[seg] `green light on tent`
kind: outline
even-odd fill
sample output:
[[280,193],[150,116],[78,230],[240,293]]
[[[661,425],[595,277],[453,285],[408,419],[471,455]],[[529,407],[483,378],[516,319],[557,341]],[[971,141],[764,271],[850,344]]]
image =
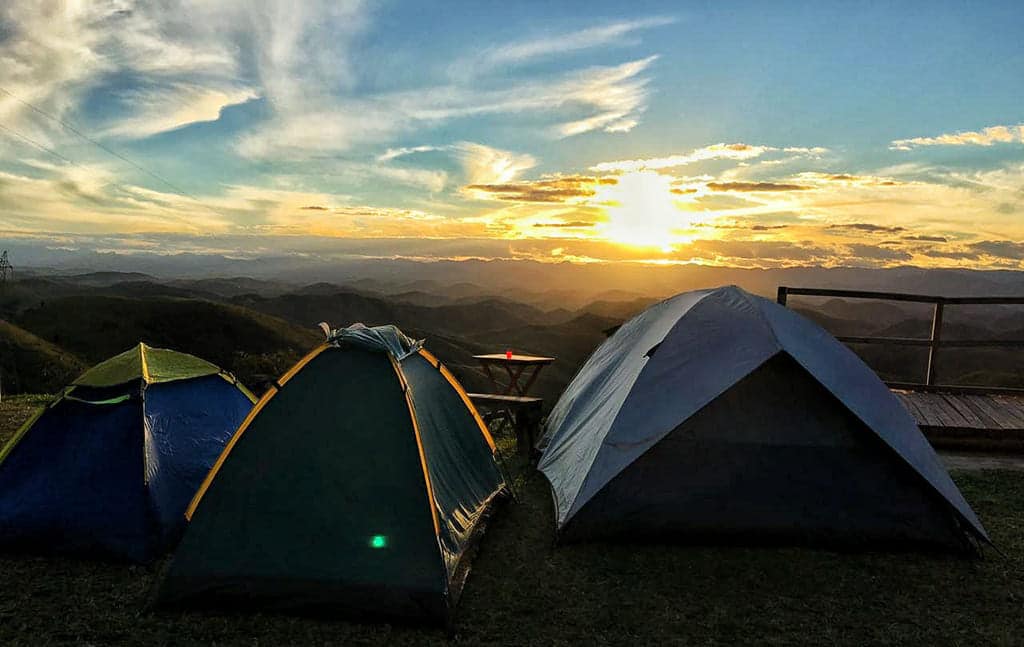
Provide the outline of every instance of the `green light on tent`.
[[384,535],[375,535],[370,538],[369,544],[371,548],[376,549],[385,549],[388,545],[388,538]]

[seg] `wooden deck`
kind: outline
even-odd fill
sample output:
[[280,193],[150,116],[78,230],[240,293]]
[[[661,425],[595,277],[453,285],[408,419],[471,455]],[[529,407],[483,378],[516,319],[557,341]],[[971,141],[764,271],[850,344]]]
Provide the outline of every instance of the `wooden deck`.
[[941,447],[957,447],[978,446],[995,449],[1024,449],[1024,396],[1001,394],[976,394],[908,391],[894,389],[894,393],[915,418],[926,437],[935,445]]

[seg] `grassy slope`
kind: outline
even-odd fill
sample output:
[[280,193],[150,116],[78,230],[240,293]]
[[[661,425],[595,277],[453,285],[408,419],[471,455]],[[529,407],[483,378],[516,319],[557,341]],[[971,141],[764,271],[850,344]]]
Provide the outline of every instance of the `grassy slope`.
[[56,392],[87,368],[79,358],[39,337],[0,318],[0,371],[3,377],[3,389],[5,393],[32,392]]
[[166,347],[196,355],[234,372],[245,382],[250,382],[257,374],[268,373],[275,378],[323,339],[319,332],[299,327],[271,316],[236,306],[191,299],[157,298],[136,299],[100,296],[75,296],[49,300],[23,312],[17,322],[35,334],[76,354],[91,363],[102,361],[143,341],[153,346]]
[[[551,542],[552,513],[547,485],[539,475],[520,488],[521,502],[500,509],[482,543],[461,603],[455,638],[463,644],[662,644],[668,642],[700,644],[1016,644],[1024,633],[1024,536],[1024,480],[1019,472],[956,473],[957,480],[1006,557],[989,553],[983,561],[966,561],[930,555],[848,554],[792,549],[724,549],[677,546],[578,545],[554,548]],[[12,585],[0,587],[0,644],[82,643],[161,644],[451,644],[441,631],[252,614],[151,613],[142,611],[157,569],[56,559],[0,557],[0,578]],[[0,403],[0,439],[6,438],[41,399],[18,398]]]

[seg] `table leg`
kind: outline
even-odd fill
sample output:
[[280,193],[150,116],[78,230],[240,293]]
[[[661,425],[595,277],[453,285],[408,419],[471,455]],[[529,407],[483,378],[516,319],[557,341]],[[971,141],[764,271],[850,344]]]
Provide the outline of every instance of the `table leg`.
[[530,390],[536,381],[544,365],[536,365],[531,376],[529,378],[525,386],[521,390],[520,394],[525,396]]
[[519,385],[519,381],[526,367],[525,365],[520,365],[514,373],[510,365],[505,364],[505,369],[510,379],[509,385],[505,390],[503,394],[506,395],[512,395],[513,391],[515,391],[521,396],[525,395],[524,391]]

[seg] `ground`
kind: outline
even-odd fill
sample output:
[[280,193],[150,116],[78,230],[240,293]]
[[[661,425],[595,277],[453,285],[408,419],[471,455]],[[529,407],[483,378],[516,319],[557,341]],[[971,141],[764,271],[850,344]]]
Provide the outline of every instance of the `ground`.
[[[598,544],[556,547],[552,543],[552,512],[548,488],[540,475],[518,484],[519,501],[500,509],[482,542],[460,606],[453,638],[430,628],[375,625],[256,614],[155,613],[143,610],[159,567],[134,567],[52,558],[0,557],[0,644],[108,643],[149,645],[203,643],[254,645],[309,644],[585,644],[866,644],[999,645],[1020,644],[1024,636],[1024,478],[1018,470],[955,470],[954,477],[988,528],[1001,555],[989,549],[979,561],[920,554],[850,554],[798,549],[699,548],[683,546]],[[0,437],[7,437],[40,399],[17,398],[0,403]]]

